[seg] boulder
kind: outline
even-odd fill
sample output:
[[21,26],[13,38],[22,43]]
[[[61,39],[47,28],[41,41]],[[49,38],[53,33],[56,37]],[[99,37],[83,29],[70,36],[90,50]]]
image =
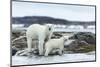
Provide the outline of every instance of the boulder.
[[94,44],[94,46],[96,42],[95,38],[96,40],[95,34],[90,32],[80,32],[73,35],[73,36],[68,39],[76,39],[80,41],[84,41],[88,43],[89,44]]
[[14,56],[18,50],[17,48],[13,46],[12,49],[12,56]]
[[69,45],[65,45],[64,48],[65,51],[73,51],[75,53],[83,53],[93,51],[95,51],[95,45],[88,44],[86,41],[82,41],[76,40],[74,41],[72,41]]

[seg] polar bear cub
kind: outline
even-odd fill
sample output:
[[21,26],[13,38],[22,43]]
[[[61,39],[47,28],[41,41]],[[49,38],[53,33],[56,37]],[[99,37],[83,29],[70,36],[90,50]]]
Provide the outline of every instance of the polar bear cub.
[[49,56],[48,55],[52,50],[57,49],[58,49],[59,54],[62,55],[62,53],[64,49],[64,43],[65,39],[66,38],[62,37],[58,39],[52,39],[48,40],[45,44],[45,56]]

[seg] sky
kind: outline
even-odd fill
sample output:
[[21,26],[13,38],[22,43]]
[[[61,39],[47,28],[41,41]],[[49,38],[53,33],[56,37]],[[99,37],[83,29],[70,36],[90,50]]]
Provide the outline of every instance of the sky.
[[55,4],[40,3],[30,2],[17,2],[13,1],[12,4],[12,17],[17,17],[32,16],[47,16],[51,17],[64,19],[74,21],[95,21],[95,7],[91,6],[85,6],[73,5],[69,5]]

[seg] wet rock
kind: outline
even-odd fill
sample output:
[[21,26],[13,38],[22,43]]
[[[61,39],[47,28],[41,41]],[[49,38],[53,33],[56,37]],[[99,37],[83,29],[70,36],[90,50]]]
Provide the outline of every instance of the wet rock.
[[62,37],[62,34],[60,33],[55,32],[55,34],[54,32],[51,38],[53,39],[54,38],[58,38]]
[[64,46],[66,51],[72,51],[76,53],[83,53],[93,51],[95,51],[95,45],[88,44],[88,43],[84,41],[74,40],[76,41],[72,41],[69,45]]
[[[67,51],[74,53],[81,53],[93,51],[95,50],[95,41],[96,43],[95,38],[95,34],[87,32],[87,33],[80,32],[76,34],[75,34],[68,39],[70,40],[67,40],[64,46],[64,49],[65,53],[69,53]],[[27,48],[27,42],[26,38],[21,38],[23,39],[18,40],[13,43],[12,42],[12,46],[16,47],[18,50],[14,49],[12,49],[12,55],[13,55],[18,51],[23,50]],[[12,36],[12,40],[19,37],[20,36],[24,36],[25,34],[26,33],[21,34],[23,33],[13,33]],[[59,38],[63,35],[66,34],[67,36],[67,33],[54,33],[52,36],[52,38]],[[38,55],[38,51],[37,50],[33,52],[34,54]],[[58,53],[53,53],[56,54]]]
[[12,47],[12,56],[14,56],[18,50],[16,47]]
[[76,39],[80,41],[84,41],[88,43],[89,44],[95,44],[96,42],[95,38],[95,34],[94,34],[90,32],[80,32],[76,34],[75,34],[71,37],[68,39]]
[[26,38],[25,38],[18,40],[13,43],[12,42],[12,46],[14,46],[18,49],[21,50],[25,48],[27,48],[27,43]]

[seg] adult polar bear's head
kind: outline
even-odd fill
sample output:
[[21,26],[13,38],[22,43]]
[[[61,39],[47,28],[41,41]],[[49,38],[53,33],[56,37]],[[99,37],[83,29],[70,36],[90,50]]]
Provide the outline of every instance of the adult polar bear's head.
[[45,41],[49,41],[47,40],[51,39],[53,32],[54,28],[53,24],[47,25],[49,24],[45,24],[46,30],[46,37]]

